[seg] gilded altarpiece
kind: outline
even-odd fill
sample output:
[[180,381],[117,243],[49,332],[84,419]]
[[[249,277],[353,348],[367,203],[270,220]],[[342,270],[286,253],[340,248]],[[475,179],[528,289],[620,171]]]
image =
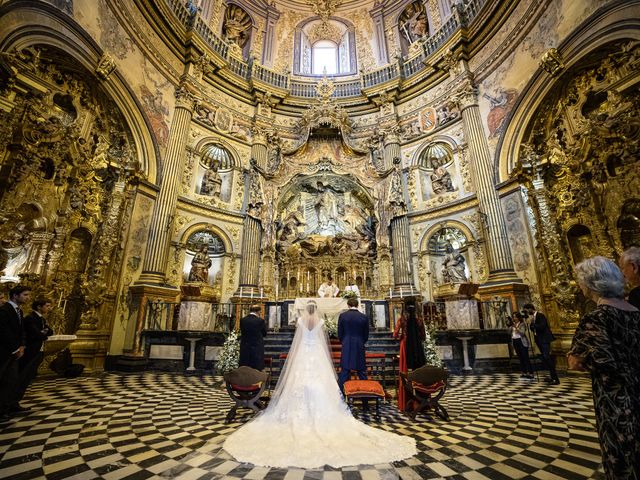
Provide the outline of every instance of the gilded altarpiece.
[[[98,81],[88,82],[92,76],[66,54],[52,48],[29,47],[23,50],[3,53],[0,86],[2,90],[0,149],[0,186],[0,206],[1,268],[4,281],[26,284],[32,287],[35,295],[47,295],[57,305],[49,320],[57,333],[77,334],[79,339],[71,346],[75,359],[91,369],[101,369],[114,319],[123,262],[122,250],[134,200],[140,176],[137,154],[131,132],[117,106],[102,90]],[[96,70],[106,78],[110,72]]]
[[531,125],[525,143],[521,146],[519,162],[513,173],[526,187],[536,232],[535,241],[541,254],[541,276],[543,297],[567,333],[572,332],[587,305],[574,280],[573,266],[582,260],[595,254],[615,258],[627,247],[640,244],[638,214],[640,171],[638,157],[640,134],[640,95],[638,91],[640,60],[640,48],[636,42],[608,46],[600,51],[610,52],[607,56],[587,57],[577,63],[580,67],[564,74],[550,95],[543,101]]

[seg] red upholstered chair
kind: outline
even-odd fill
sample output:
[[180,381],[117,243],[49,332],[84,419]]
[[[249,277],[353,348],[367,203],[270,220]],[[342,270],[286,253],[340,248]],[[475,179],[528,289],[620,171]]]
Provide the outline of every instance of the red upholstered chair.
[[353,402],[355,399],[370,400],[376,400],[376,416],[380,418],[380,401],[385,398],[385,392],[382,386],[378,381],[372,380],[349,380],[344,383],[344,389],[345,397],[350,408],[353,408]]
[[439,402],[446,392],[448,374],[446,369],[426,365],[408,373],[400,372],[401,382],[405,390],[407,406],[412,405],[411,410],[407,409],[411,418],[415,419],[417,413],[427,410],[433,410],[440,417],[444,420],[450,420],[446,410]]
[[265,408],[266,404],[260,399],[269,383],[269,374],[254,369],[246,366],[242,366],[224,374],[224,378],[228,395],[234,400],[235,404],[228,413],[224,423],[230,423],[236,416],[237,409],[241,407],[251,409],[257,412]]

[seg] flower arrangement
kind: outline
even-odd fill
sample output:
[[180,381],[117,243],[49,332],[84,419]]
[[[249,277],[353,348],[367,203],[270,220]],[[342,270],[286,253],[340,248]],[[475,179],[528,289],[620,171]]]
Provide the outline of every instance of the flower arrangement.
[[435,337],[436,331],[434,326],[425,324],[425,339],[423,342],[423,347],[425,355],[426,363],[428,365],[439,367],[443,366],[442,365],[442,360],[440,359],[436,345]]
[[238,331],[232,330],[226,338],[221,351],[217,364],[218,371],[223,374],[239,367],[240,342]]
[[335,316],[325,316],[325,321],[324,326],[328,335],[331,337],[333,337],[337,336],[338,326],[337,327],[337,322],[335,318]]
[[356,292],[349,290],[348,291],[344,291],[342,294],[342,298],[346,300],[350,299],[351,298],[358,298]]

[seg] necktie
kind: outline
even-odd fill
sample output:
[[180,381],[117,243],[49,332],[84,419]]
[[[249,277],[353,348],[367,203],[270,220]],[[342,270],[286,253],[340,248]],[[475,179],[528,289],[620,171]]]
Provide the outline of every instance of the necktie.
[[22,325],[23,315],[22,310],[19,308],[16,309],[18,316],[19,320],[19,324]]

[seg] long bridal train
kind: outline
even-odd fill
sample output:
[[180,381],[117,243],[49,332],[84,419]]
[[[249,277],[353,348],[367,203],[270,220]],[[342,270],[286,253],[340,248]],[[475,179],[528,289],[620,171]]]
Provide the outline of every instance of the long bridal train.
[[342,398],[337,382],[328,344],[328,340],[314,302],[310,302],[299,321],[289,354],[269,405],[265,410],[228,437],[223,448],[239,461],[265,466],[284,468],[290,467],[317,468],[327,465],[337,468],[354,465],[387,463],[411,457],[417,453],[415,440],[371,427],[355,419]]

